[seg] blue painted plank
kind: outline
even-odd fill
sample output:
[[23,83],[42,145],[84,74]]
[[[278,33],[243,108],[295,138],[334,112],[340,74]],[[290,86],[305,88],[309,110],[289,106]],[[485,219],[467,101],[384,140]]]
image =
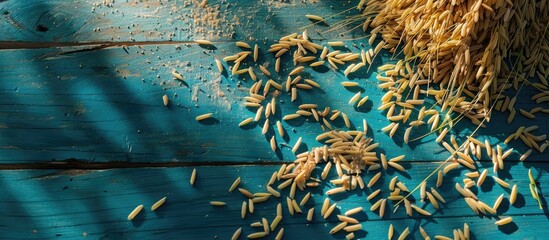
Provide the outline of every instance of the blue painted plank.
[[[206,38],[212,40],[225,41],[233,39],[247,39],[251,37],[258,39],[275,35],[285,35],[295,32],[297,28],[311,24],[304,15],[309,13],[328,16],[356,6],[354,2],[339,2],[325,1],[311,2],[266,0],[259,4],[255,1],[230,1],[210,0],[204,7],[200,6],[201,0],[185,1],[156,1],[152,0],[140,1],[106,1],[112,5],[97,1],[36,0],[31,2],[17,1],[1,1],[0,6],[0,41],[80,42],[145,42],[186,41]],[[329,24],[344,19],[346,15],[339,15]],[[349,14],[359,14],[358,10],[354,9]],[[330,36],[338,36],[339,33],[333,32]]]
[[[152,45],[110,48],[95,50],[78,47],[26,50],[3,50],[0,55],[0,163],[17,163],[76,158],[91,161],[136,161],[140,162],[197,161],[278,161],[295,159],[289,147],[283,147],[280,153],[270,151],[268,140],[275,132],[272,127],[266,136],[261,135],[262,120],[256,125],[244,129],[237,126],[243,119],[254,116],[254,110],[242,107],[242,101],[253,81],[244,77],[221,76],[215,68],[213,60],[239,51],[232,42],[215,44],[219,50],[206,50],[194,45],[177,48],[173,45]],[[346,102],[359,90],[342,88],[340,81],[349,80],[338,71],[321,72],[307,67],[304,73],[322,85],[322,90],[301,91],[298,101],[292,103],[288,94],[280,94],[280,111],[271,120],[271,126],[284,115],[294,113],[300,103],[316,103],[321,107],[330,107],[347,113],[353,124],[352,129],[362,129],[362,119],[368,119],[371,137],[380,144],[380,151],[390,152],[389,157],[404,154],[412,161],[447,159],[448,153],[434,141],[435,134],[408,145],[402,143],[404,126],[392,138],[379,130],[390,123],[377,108],[384,93],[377,88],[375,65],[370,73],[362,73],[352,77],[370,98],[366,108],[355,109]],[[493,144],[500,144],[521,125],[539,125],[538,135],[549,131],[548,119],[541,112],[534,121],[518,115],[512,125],[505,128],[507,115],[495,111],[487,128],[479,131],[477,135],[479,139],[489,138]],[[306,146],[299,151],[322,145],[314,139],[322,130],[312,117],[306,120],[282,122],[290,138],[282,139],[277,135],[278,142],[292,146],[301,135]],[[531,109],[536,105],[529,100],[533,88],[525,86],[518,96],[517,107]],[[466,121],[462,121],[454,127],[460,141],[473,130],[474,126]],[[260,63],[273,66],[274,60],[266,51],[269,43],[259,42],[262,53]],[[517,161],[519,152],[527,151],[524,144],[518,140],[508,144],[517,152],[508,159]],[[194,121],[195,116],[213,111],[216,121],[201,123]],[[281,83],[293,66],[284,62],[281,74],[272,77]],[[184,74],[186,84],[173,80],[171,72],[174,68]],[[529,160],[539,160],[546,158],[547,154],[532,153]],[[161,98],[166,93],[172,102],[169,107],[163,106]],[[337,128],[346,129],[340,118],[332,124]],[[423,134],[414,132],[412,138]],[[259,79],[269,79],[260,74]],[[385,56],[383,62],[389,61]]]
[[[265,217],[271,222],[275,215],[276,203],[283,202],[284,218],[280,225],[286,229],[286,239],[340,239],[345,236],[341,232],[332,236],[327,232],[338,223],[335,215],[325,220],[320,217],[319,212],[327,190],[333,186],[328,182],[316,188],[305,189],[312,192],[312,197],[302,209],[316,208],[313,223],[306,222],[305,215],[290,216],[286,208],[285,198],[289,192],[288,188],[281,190],[282,198],[271,197],[266,203],[257,203],[254,214],[248,214],[245,220],[240,219],[240,205],[246,198],[237,191],[230,194],[227,190],[236,177],[242,177],[241,186],[253,192],[265,192],[265,185],[273,171],[278,170],[278,166],[229,166],[223,167],[197,167],[197,178],[195,186],[190,186],[189,179],[192,168],[125,169],[121,170],[91,171],[76,170],[60,171],[30,170],[4,171],[0,177],[3,192],[0,196],[0,231],[3,237],[12,238],[45,239],[57,236],[64,238],[78,238],[85,235],[94,239],[131,239],[138,238],[171,239],[175,238],[194,239],[216,238],[228,239],[237,228],[242,227],[245,235],[257,231],[248,225]],[[414,163],[409,171],[413,179],[398,173],[389,172],[371,189],[358,189],[330,197],[339,206],[335,213],[341,213],[358,206],[364,207],[365,211],[355,216],[363,225],[364,231],[357,232],[357,238],[385,239],[389,224],[393,224],[399,233],[409,226],[415,239],[421,239],[417,226],[422,225],[429,234],[452,236],[452,229],[462,227],[464,222],[468,223],[475,239],[504,238],[535,238],[547,221],[547,210],[539,209],[536,202],[529,194],[526,166],[520,165],[514,166],[508,173],[509,182],[519,186],[519,197],[516,204],[511,207],[505,199],[497,213],[501,216],[513,216],[515,224],[498,228],[493,217],[477,217],[469,209],[453,187],[454,181],[460,181],[463,172],[449,175],[439,190],[448,202],[436,213],[430,204],[424,208],[434,213],[431,218],[407,217],[401,207],[394,214],[392,206],[386,209],[387,214],[383,219],[368,210],[372,204],[364,198],[375,188],[383,189],[380,195],[385,197],[389,194],[387,187],[392,176],[397,176],[410,188],[418,184],[422,177],[438,165],[431,163]],[[491,205],[497,196],[502,193],[508,198],[508,191],[487,180],[478,192],[479,199]],[[533,168],[542,192],[549,187],[546,171],[549,166],[545,163],[537,163],[527,166]],[[126,220],[127,215],[139,204],[145,204],[145,210],[132,222]],[[167,202],[155,212],[148,210],[153,203],[166,195]],[[213,200],[227,202],[225,207],[213,207],[208,204]],[[297,190],[296,198],[299,202],[306,193]],[[374,173],[364,173],[363,177],[367,182]],[[316,177],[322,172],[319,167],[312,175]],[[336,178],[334,169],[328,179]],[[418,201],[420,195],[416,192],[413,197]],[[428,181],[428,187],[434,185],[434,181]]]

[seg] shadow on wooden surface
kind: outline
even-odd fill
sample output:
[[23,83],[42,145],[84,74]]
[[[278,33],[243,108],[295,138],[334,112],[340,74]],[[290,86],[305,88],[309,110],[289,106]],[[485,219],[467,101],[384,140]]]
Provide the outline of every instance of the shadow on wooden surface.
[[[240,186],[254,193],[265,192],[265,184],[272,172],[278,170],[279,166],[243,166],[219,167],[197,167],[197,178],[194,187],[188,183],[193,167],[169,168],[125,169],[98,171],[70,170],[62,171],[39,170],[5,171],[0,179],[0,183],[5,190],[0,201],[0,212],[4,216],[0,221],[2,231],[10,229],[10,236],[16,238],[51,238],[58,236],[65,238],[76,238],[85,233],[90,238],[133,238],[139,236],[147,238],[167,238],[175,236],[189,238],[228,238],[237,228],[242,227],[246,235],[256,231],[248,225],[265,217],[271,222],[275,215],[277,203],[282,202],[284,218],[279,226],[285,228],[287,238],[293,239],[306,233],[308,237],[325,238],[329,236],[328,231],[338,223],[336,215],[361,205],[366,210],[353,216],[360,221],[365,231],[359,233],[369,238],[385,238],[390,223],[399,233],[409,226],[412,236],[419,237],[418,226],[422,226],[431,236],[438,235],[452,236],[452,229],[463,227],[463,223],[468,223],[475,239],[484,239],[513,233],[524,237],[533,236],[547,220],[547,216],[539,208],[536,201],[528,195],[528,178],[521,169],[515,168],[512,173],[517,177],[508,182],[519,185],[519,192],[524,196],[523,203],[510,206],[506,199],[497,212],[502,216],[512,216],[516,225],[498,227],[493,223],[498,219],[490,216],[479,217],[474,214],[453,187],[455,177],[445,177],[443,187],[437,189],[446,200],[445,204],[440,203],[441,209],[437,210],[430,204],[414,200],[417,205],[432,213],[432,217],[419,217],[416,212],[410,219],[402,207],[395,210],[389,201],[384,218],[380,219],[379,215],[368,210],[375,201],[390,194],[386,189],[392,176],[396,176],[409,187],[419,184],[420,179],[404,179],[400,173],[389,174],[371,188],[358,189],[330,196],[331,202],[339,204],[334,213],[325,221],[320,215],[320,209],[326,196],[325,191],[334,186],[327,181],[325,186],[296,192],[296,199],[299,203],[309,190],[313,195],[302,207],[303,212],[315,206],[315,215],[312,223],[306,222],[305,214],[289,215],[285,199],[289,192],[288,188],[281,190],[281,198],[272,197],[265,202],[256,204],[254,214],[247,213],[245,220],[240,219],[241,202],[248,199],[236,190],[230,194],[227,189],[238,176],[242,178]],[[483,183],[493,185],[493,191],[478,191],[477,195],[490,206],[502,192],[508,199],[508,193],[494,182]],[[414,167],[409,170],[414,175],[424,175],[437,166],[437,163],[414,163]],[[126,220],[127,216],[138,204],[145,204],[144,210],[132,222]],[[150,205],[167,195],[167,202],[156,211],[150,211]],[[376,188],[382,188],[381,194],[370,201],[364,199]],[[209,201],[222,201],[228,204],[223,207],[209,206]],[[548,184],[543,174],[538,183],[543,190]],[[546,163],[536,163],[536,169],[547,169]],[[428,189],[435,186],[435,179],[427,181]],[[333,169],[328,179],[336,178],[336,174]],[[364,177],[366,181],[375,173],[368,173]],[[332,237],[341,238],[346,234],[338,233]],[[315,171],[313,177],[319,177],[320,171]],[[274,183],[274,188],[284,180]]]
[[[271,151],[268,141],[273,136],[278,137],[272,120],[266,136],[260,135],[264,120],[243,129],[236,126],[244,119],[254,116],[254,111],[243,107],[241,103],[253,81],[244,76],[229,76],[226,62],[224,74],[217,74],[213,61],[242,50],[233,45],[236,39],[259,44],[262,53],[257,64],[247,62],[243,67],[263,65],[270,69],[275,81],[282,82],[293,67],[286,55],[280,75],[273,72],[274,59],[266,52],[271,42],[309,23],[303,16],[311,6],[292,2],[266,1],[272,5],[247,1],[229,2],[220,8],[228,14],[222,22],[228,29],[214,40],[215,49],[205,49],[192,44],[179,43],[167,44],[153,41],[186,41],[209,36],[199,34],[197,25],[183,29],[185,21],[172,15],[173,1],[128,2],[112,7],[91,5],[87,2],[77,2],[36,0],[30,4],[23,1],[1,1],[0,41],[42,41],[51,43],[50,48],[1,50],[0,58],[0,163],[13,164],[13,168],[52,167],[70,158],[77,161],[67,164],[68,170],[36,170],[2,171],[0,185],[4,191],[0,199],[0,232],[10,232],[12,238],[78,238],[82,236],[105,239],[150,238],[227,239],[239,227],[243,226],[245,235],[254,232],[249,224],[265,217],[272,222],[276,205],[281,199],[272,198],[256,207],[256,213],[240,220],[240,203],[247,200],[237,192],[228,193],[227,188],[238,175],[243,177],[242,186],[254,192],[263,191],[268,178],[281,164],[296,159],[290,149],[299,137],[304,137],[299,153],[321,145],[314,138],[323,130],[310,118],[282,122],[286,137],[277,139],[281,150]],[[520,141],[512,141],[506,146],[516,149],[497,176],[519,186],[519,199],[512,205],[507,201],[510,189],[503,189],[489,177],[480,188],[472,188],[490,206],[501,193],[506,197],[497,214],[514,217],[514,225],[495,227],[495,217],[477,217],[453,188],[466,171],[460,168],[444,176],[444,184],[440,189],[447,201],[439,211],[411,196],[417,205],[433,213],[431,218],[407,217],[401,207],[395,213],[392,201],[383,220],[370,210],[355,216],[365,228],[356,237],[378,239],[385,238],[390,223],[399,234],[408,226],[415,239],[419,237],[418,226],[422,226],[431,234],[451,235],[451,231],[467,222],[472,230],[472,239],[538,236],[549,216],[543,191],[547,188],[545,154],[534,153],[523,163],[516,160],[526,149]],[[435,142],[435,134],[407,145],[402,142],[404,127],[392,139],[379,130],[389,123],[384,112],[377,110],[382,93],[377,86],[377,66],[392,61],[390,54],[382,54],[368,72],[350,75],[349,79],[360,82],[360,88],[346,89],[339,84],[346,79],[341,72],[320,68],[306,68],[306,75],[322,84],[322,90],[302,91],[294,104],[287,94],[281,94],[275,120],[294,112],[301,103],[316,103],[323,108],[329,106],[347,113],[354,129],[361,130],[362,118],[367,119],[370,129],[368,135],[381,144],[378,152],[392,157],[402,154],[407,156],[403,163],[408,173],[389,170],[374,187],[385,187],[394,175],[412,188],[439,165],[437,160],[446,159],[449,154]],[[337,222],[335,215],[323,221],[319,213],[326,190],[335,186],[327,181],[320,185],[304,208],[315,207],[314,223],[308,223],[303,215],[290,217],[285,208],[283,226],[289,239],[328,238],[328,232]],[[505,114],[495,112],[488,127],[477,132],[477,139],[489,139],[492,144],[500,144],[521,125],[539,125],[538,134],[549,132],[548,118],[526,119],[518,115],[514,123],[508,126]],[[370,203],[364,199],[375,189],[367,188],[329,197],[338,204],[337,214],[357,206],[369,209],[373,202],[390,193],[386,189]],[[527,168],[534,168],[544,208],[540,210],[537,203],[529,194]],[[339,38],[336,32],[325,34],[326,27],[309,28],[309,35],[319,44]],[[314,5],[323,16],[349,8],[335,0]],[[365,107],[358,109],[346,103],[358,90],[371,97]],[[474,126],[463,121],[455,126],[458,142],[474,130]],[[527,87],[518,96],[518,107],[532,108]],[[132,222],[126,221],[127,214],[138,204],[145,204],[145,210]],[[137,45],[119,46],[64,44],[58,43],[127,43],[135,41]],[[164,196],[168,196],[167,204],[153,213],[149,209],[153,203]],[[351,52],[370,48],[359,41],[346,41]],[[214,112],[214,119],[203,123],[195,122],[194,117],[209,112]],[[194,187],[187,182],[193,167],[198,168],[198,180]],[[171,72],[175,69],[184,74],[185,82],[174,81]],[[208,204],[211,200],[227,201],[227,207],[215,208]],[[477,168],[491,168],[493,164],[484,157]],[[169,108],[164,106],[161,97],[166,94],[170,100]],[[345,129],[343,120],[333,121],[334,127]],[[178,14],[190,14],[192,8],[180,8]],[[178,22],[161,28],[167,19]],[[240,24],[229,27],[236,15]],[[349,37],[363,37],[362,33],[352,32]],[[127,166],[131,169],[96,170]],[[435,186],[436,179],[430,178],[427,186]],[[344,239],[344,233],[336,233],[333,238]],[[302,199],[305,193],[298,191],[296,199]],[[423,132],[413,132],[412,138],[419,137]],[[260,166],[233,166],[247,163]],[[364,173],[365,180],[374,174]]]

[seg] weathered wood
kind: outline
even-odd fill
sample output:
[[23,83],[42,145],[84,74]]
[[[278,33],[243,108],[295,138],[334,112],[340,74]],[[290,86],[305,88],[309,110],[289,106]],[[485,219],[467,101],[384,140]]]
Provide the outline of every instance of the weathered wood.
[[[329,183],[316,188],[308,188],[312,193],[312,197],[302,209],[305,211],[315,206],[314,223],[308,224],[303,213],[291,217],[286,208],[285,198],[289,192],[288,188],[281,191],[282,198],[271,197],[266,203],[256,203],[254,215],[248,214],[245,220],[240,219],[240,205],[247,199],[237,191],[229,193],[228,188],[237,177],[243,178],[240,186],[254,192],[265,192],[265,185],[273,171],[279,170],[277,166],[238,166],[234,167],[197,167],[197,178],[194,186],[190,186],[189,177],[193,168],[147,169],[134,169],[95,171],[50,171],[38,170],[4,171],[0,177],[3,191],[0,197],[0,232],[9,234],[10,238],[30,238],[43,239],[58,236],[65,238],[78,238],[83,235],[94,238],[122,239],[135,238],[154,238],[171,239],[175,238],[210,239],[216,236],[222,239],[228,239],[238,227],[243,227],[244,236],[256,231],[248,225],[265,217],[271,222],[275,215],[277,202],[283,202],[284,218],[279,226],[285,228],[287,239],[307,238],[312,239],[330,239],[328,231],[338,223],[335,214],[326,220],[320,217],[320,209],[327,189],[331,187]],[[425,208],[434,214],[429,218],[407,218],[402,207],[392,214],[392,207],[387,208],[385,217],[381,220],[377,214],[369,211],[371,204],[365,198],[370,190],[355,190],[330,197],[339,206],[334,213],[341,213],[358,206],[364,207],[365,211],[355,216],[363,225],[364,231],[357,232],[357,238],[385,239],[389,224],[393,224],[398,234],[409,226],[414,237],[419,239],[418,225],[422,225],[431,236],[438,235],[452,236],[452,228],[462,228],[464,222],[468,223],[475,239],[503,238],[510,236],[524,238],[535,238],[547,221],[547,217],[528,193],[528,181],[525,168],[520,164],[510,170],[511,183],[518,184],[520,195],[516,205],[511,207],[505,199],[498,212],[502,216],[513,216],[515,225],[496,227],[493,217],[476,217],[454,189],[451,175],[439,190],[447,201],[439,212],[434,212],[430,204]],[[411,188],[419,183],[420,178],[437,165],[430,163],[414,163],[410,171],[413,178],[408,180],[405,175],[395,174]],[[479,198],[490,205],[499,194],[507,192],[490,181],[484,183],[492,191],[480,190]],[[146,205],[132,223],[126,220],[127,215],[139,204]],[[386,197],[388,193],[387,187],[390,179],[388,175],[374,186],[383,188],[381,196]],[[167,195],[167,202],[155,212],[150,211],[151,204]],[[549,187],[546,173],[535,178],[543,191]],[[208,203],[213,200],[227,202],[226,207],[212,207]],[[531,166],[542,172],[547,170],[548,165],[539,163]],[[300,201],[305,193],[297,190],[296,200]],[[423,206],[418,200],[419,194],[415,192],[416,204]],[[368,180],[373,174],[364,174],[364,179]],[[345,234],[339,233],[333,237],[340,238]],[[330,180],[336,173],[333,169]],[[313,177],[321,172],[316,170]],[[429,180],[428,187],[434,183]]]
[[[207,50],[194,45],[177,48],[173,45],[115,47],[103,49],[89,49],[85,47],[25,50],[5,50],[0,52],[0,106],[0,163],[17,163],[71,159],[94,161],[135,161],[139,162],[198,161],[275,161],[295,159],[288,146],[275,154],[270,149],[268,140],[275,133],[278,142],[292,146],[301,135],[305,144],[300,151],[321,145],[314,138],[323,131],[311,116],[308,120],[282,121],[288,137],[282,140],[272,127],[266,136],[261,135],[262,121],[247,128],[238,128],[238,123],[246,118],[254,116],[255,109],[247,109],[241,104],[252,82],[248,76],[234,77],[218,74],[213,60],[240,51],[231,43],[215,44],[219,50]],[[377,111],[379,100],[384,93],[377,88],[375,74],[363,73],[353,77],[370,97],[366,108],[355,109],[347,103],[357,90],[343,88],[340,84],[345,78],[339,71],[320,72],[306,67],[307,74],[322,85],[322,90],[301,91],[298,101],[292,102],[286,93],[280,95],[276,120],[281,120],[282,115],[294,113],[300,103],[316,103],[322,108],[327,106],[347,113],[353,124],[352,129],[362,129],[362,118],[367,119],[370,126],[369,132],[380,145],[381,151],[388,151],[390,156],[405,154],[411,161],[447,159],[448,154],[441,146],[435,143],[433,135],[407,145],[402,142],[405,127],[398,130],[393,139],[379,130],[389,124],[384,112]],[[543,116],[533,121],[517,115],[515,122],[508,127],[498,127],[506,124],[506,115],[495,111],[488,128],[479,130],[476,138],[488,137],[493,144],[500,143],[521,125],[540,125],[536,133],[548,132],[549,125]],[[533,106],[529,98],[529,88],[525,87],[520,93],[517,105],[529,110]],[[462,121],[454,127],[463,138],[475,128],[466,121]],[[262,44],[260,63],[269,64],[273,73],[273,57],[265,51],[269,46]],[[288,62],[279,76],[275,74],[272,78],[282,83],[293,66]],[[198,123],[194,117],[212,111],[216,120]],[[516,139],[508,145],[524,153],[524,144]],[[184,75],[185,83],[174,80],[171,72],[175,69]],[[332,123],[335,128],[346,129],[340,118]],[[542,160],[544,155],[534,152],[528,160]],[[168,107],[163,106],[162,97],[166,93],[171,101]],[[259,72],[257,65],[249,63],[254,66],[260,79],[269,80]],[[518,154],[513,154],[509,159],[518,160]],[[412,138],[423,134],[412,132]]]
[[[228,1],[210,0],[202,7],[202,0],[180,1],[175,0],[117,1],[88,1],[39,0],[31,2],[15,1],[0,1],[0,42],[5,41],[46,42],[81,42],[122,42],[191,41],[195,39],[207,39],[219,41],[227,41],[233,39],[262,39],[266,37],[281,36],[296,32],[298,28],[312,23],[303,15],[311,13],[326,16],[331,16],[351,7],[351,14],[360,14],[355,8],[355,3],[337,3],[320,1],[313,2],[266,0],[260,1]],[[327,22],[331,24],[343,19],[347,15],[340,15]],[[339,33],[333,32],[330,36],[337,36]],[[4,48],[7,44],[0,47]]]

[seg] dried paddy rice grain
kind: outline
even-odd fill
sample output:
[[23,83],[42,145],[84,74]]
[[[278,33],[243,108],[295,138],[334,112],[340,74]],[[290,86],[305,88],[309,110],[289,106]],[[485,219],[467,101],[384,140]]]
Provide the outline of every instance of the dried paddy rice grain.
[[282,218],[283,214],[282,203],[278,203],[277,206],[277,216],[281,216]]
[[353,105],[360,99],[361,91],[358,92],[350,99],[348,103],[351,105]]
[[495,210],[497,210],[502,201],[504,197],[504,194],[501,194],[496,200],[492,208]]
[[487,169],[484,169],[480,175],[477,181],[477,186],[479,186],[480,187],[484,181],[487,175]]
[[267,186],[267,191],[275,197],[278,197],[276,198],[280,197],[280,193],[274,189],[270,186]]
[[249,199],[248,202],[248,209],[251,214],[253,214],[255,209],[255,205],[254,204],[253,199]]
[[433,188],[431,186],[431,192],[433,195],[434,196],[440,201],[444,203],[446,203],[445,199]]
[[292,201],[289,197],[286,198],[288,211],[292,216],[294,215],[294,211]]
[[357,82],[343,81],[345,82],[341,82],[341,85],[345,87],[355,87],[359,85],[358,82]]
[[347,232],[352,232],[357,231],[362,229],[362,225],[360,224],[354,224],[356,225],[352,225],[344,227],[343,230]]
[[277,150],[277,146],[275,137],[273,135],[272,138],[270,140],[270,145],[272,150],[275,151]]
[[443,171],[439,170],[437,175],[437,179],[436,186],[439,187],[442,185],[443,181]]
[[505,218],[504,218],[495,222],[495,224],[499,226],[508,224],[512,222],[513,221],[512,217],[507,217]]
[[260,71],[267,76],[270,76],[271,74],[264,66],[260,65],[259,64]]
[[444,167],[443,169],[443,173],[446,174],[450,171],[459,167],[459,163],[453,162],[455,163],[451,163]]
[[241,122],[240,122],[238,126],[241,127],[245,126],[251,123],[251,121],[252,123],[254,119],[252,118],[248,118],[246,119]]
[[288,75],[290,76],[295,75],[300,73],[304,68],[303,66],[298,66],[300,67],[297,67],[291,71]]
[[212,42],[211,42],[207,40],[195,40],[195,43],[202,45],[212,45]]
[[360,222],[357,219],[342,215],[337,215],[338,219],[343,222],[346,222],[352,224],[357,224]]
[[379,172],[373,176],[369,182],[367,186],[367,187],[371,187],[378,181],[381,176],[381,172]]
[[376,197],[381,191],[381,189],[378,189],[376,190],[367,196],[367,200],[369,201]]
[[250,239],[255,239],[262,238],[268,235],[267,234],[266,232],[257,232],[255,233],[250,234],[246,237]]
[[297,185],[296,181],[293,181],[293,182],[290,189],[289,197],[293,199],[295,198],[296,187]]
[[281,240],[283,236],[284,232],[284,228],[281,228],[277,234],[275,238],[275,240]]
[[247,206],[247,202],[245,201],[243,201],[241,208],[241,218],[244,219],[246,215],[247,210],[248,210]]
[[262,128],[262,134],[264,135],[268,132],[269,126],[269,119],[266,119]]
[[333,195],[339,193],[346,192],[346,188],[344,187],[336,187],[338,188],[333,188],[327,191],[326,192],[327,195]]
[[253,198],[253,194],[247,190],[243,188],[238,188],[239,192],[241,192],[241,194],[250,199]]
[[210,205],[215,206],[225,206],[226,204],[225,202],[219,201],[210,201]]
[[233,183],[230,187],[229,189],[229,193],[230,192],[234,191],[239,184],[240,184],[241,179],[239,176]]
[[163,95],[162,99],[163,101],[164,106],[168,106],[169,102],[169,100],[167,95]]
[[330,203],[329,198],[325,198],[323,202],[323,204],[321,210],[321,215],[324,215],[325,213],[329,207]]
[[247,69],[248,73],[252,79],[253,81],[257,81],[257,77],[254,72],[252,67],[250,67]]
[[278,122],[276,123],[278,132],[281,137],[284,137],[284,129],[280,121],[276,121]]
[[509,200],[510,204],[514,204],[517,198],[518,192],[517,185],[513,185],[510,195]]
[[254,49],[253,56],[254,62],[257,62],[258,57],[259,53],[259,48],[257,44],[255,44]]
[[213,115],[213,113],[206,113],[208,114],[203,114],[198,116],[194,119],[196,119],[196,121],[201,121],[212,117]]
[[234,233],[231,238],[231,240],[238,240],[241,234],[242,230],[242,228],[238,228],[240,229],[237,229]]
[[253,197],[255,198],[251,199],[253,201],[251,202],[258,203],[264,202],[268,200],[270,196],[270,193],[269,195],[257,197]]
[[429,200],[433,205],[436,209],[439,209],[439,205],[437,201],[433,195],[429,192],[426,192],[426,194]]
[[223,67],[223,66],[220,60],[216,58],[215,60],[216,64],[216,65],[220,73],[222,73],[224,68]]
[[422,215],[427,216],[432,216],[430,215],[432,214],[427,211],[413,204],[410,206],[417,212]]
[[420,233],[424,239],[425,239],[429,238],[428,234],[426,232],[423,228],[424,227],[419,226],[419,229]]
[[452,238],[440,235],[436,235],[435,238],[437,240],[452,240]]
[[297,202],[295,199],[292,199],[292,204],[293,208],[296,213],[302,213],[302,211]]
[[327,209],[323,215],[323,218],[326,219],[330,216],[335,209],[337,205],[335,202],[334,204],[333,204]]
[[251,49],[251,48],[249,44],[241,41],[237,41],[236,44],[236,46],[243,48]]
[[277,189],[278,188],[280,190],[286,188],[286,187],[291,185],[293,180],[292,178],[291,178],[287,180],[278,185]]
[[380,199],[375,203],[371,206],[370,211],[372,211],[372,212],[377,210],[381,205],[384,199],[382,199],[384,198]]
[[307,221],[311,222],[313,220],[314,210],[315,208],[313,207],[309,209],[307,213]]
[[343,47],[345,45],[343,41],[331,41],[333,42],[328,42],[327,44],[332,47]]
[[309,20],[318,21],[324,21],[324,18],[321,17],[316,15],[307,14],[305,15]]
[[299,137],[299,138],[294,145],[292,149],[292,152],[295,153],[299,148],[302,141],[302,137]]
[[190,180],[190,184],[193,186],[196,180],[196,176],[197,172],[196,174],[196,169],[194,168],[191,174]]
[[[174,69],[172,72],[171,71],[173,77],[178,80],[183,81],[184,81],[184,80],[183,76]],[[216,61],[220,61],[218,60],[216,59]]]
[[270,227],[270,231],[274,231],[274,230],[278,225],[282,219],[283,217],[278,215],[276,216],[275,217],[271,223]]
[[363,211],[363,207],[357,207],[352,209],[351,209],[345,212],[344,214],[347,216],[349,216],[360,212]]
[[532,153],[532,149],[527,150],[524,154],[523,153],[520,157],[520,161],[522,161],[526,160],[527,157]]
[[361,107],[362,105],[368,101],[369,97],[367,96],[364,97],[358,102],[357,107]]
[[312,63],[308,66],[313,67],[322,66],[325,62],[326,61],[317,61]]
[[401,165],[395,162],[387,162],[388,165],[400,171],[405,172],[406,172],[405,168]]
[[413,214],[411,204],[409,200],[405,199],[404,200],[406,214],[411,217],[412,217]]
[[345,238],[348,240],[350,240],[355,238],[355,236],[353,232],[350,233],[345,236]]
[[495,181],[500,185],[505,188],[509,188],[510,186],[510,184],[499,178],[495,176],[492,176]]
[[262,223],[264,230],[264,232],[268,235],[270,232],[270,230],[268,222],[266,218],[262,218]]
[[307,202],[309,199],[311,195],[311,194],[309,191],[303,198],[300,202],[300,206],[304,206]]
[[407,227],[401,234],[398,239],[399,240],[405,240],[409,233],[409,228]]
[[386,207],[386,203],[387,199],[383,199],[379,208],[379,212],[380,218],[383,218]]
[[157,209],[165,203],[167,197],[163,197],[163,198],[154,203],[151,207],[151,211],[155,211]]
[[340,223],[334,227],[329,231],[330,234],[334,234],[340,231],[347,226],[348,223],[346,222],[342,222]]
[[128,215],[127,219],[128,221],[132,221],[140,212],[143,208],[143,205],[139,205]]
[[361,176],[357,175],[356,178],[360,189],[364,189],[365,188],[365,184]]

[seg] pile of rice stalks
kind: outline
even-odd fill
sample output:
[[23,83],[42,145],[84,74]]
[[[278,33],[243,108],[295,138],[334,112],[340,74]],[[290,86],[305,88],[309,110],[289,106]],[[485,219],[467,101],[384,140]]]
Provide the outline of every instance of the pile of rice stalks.
[[[508,123],[512,122],[517,111],[529,118],[534,118],[536,113],[548,113],[548,109],[538,107],[528,110],[515,108],[516,96],[523,86],[534,87],[538,92],[531,99],[538,104],[549,102],[548,82],[549,72],[549,2],[545,0],[538,1],[532,0],[521,1],[501,0],[476,1],[454,0],[450,1],[420,0],[388,0],[382,1],[362,0],[358,6],[366,20],[363,25],[363,30],[371,32],[370,46],[376,38],[382,38],[383,48],[393,53],[395,57],[402,58],[398,63],[382,68],[387,76],[379,78],[386,83],[379,86],[389,91],[389,95],[382,100],[387,108],[394,105],[402,107],[407,99],[433,95],[444,114],[441,124],[431,127],[431,132],[444,128],[466,117],[474,124],[485,127],[485,122],[489,122],[493,108],[502,112],[509,112]],[[541,152],[540,145],[543,141],[531,141],[527,139],[524,144]],[[423,124],[421,110],[417,122],[406,131],[408,136],[412,128]],[[450,117],[450,113],[458,113],[457,117]]]

